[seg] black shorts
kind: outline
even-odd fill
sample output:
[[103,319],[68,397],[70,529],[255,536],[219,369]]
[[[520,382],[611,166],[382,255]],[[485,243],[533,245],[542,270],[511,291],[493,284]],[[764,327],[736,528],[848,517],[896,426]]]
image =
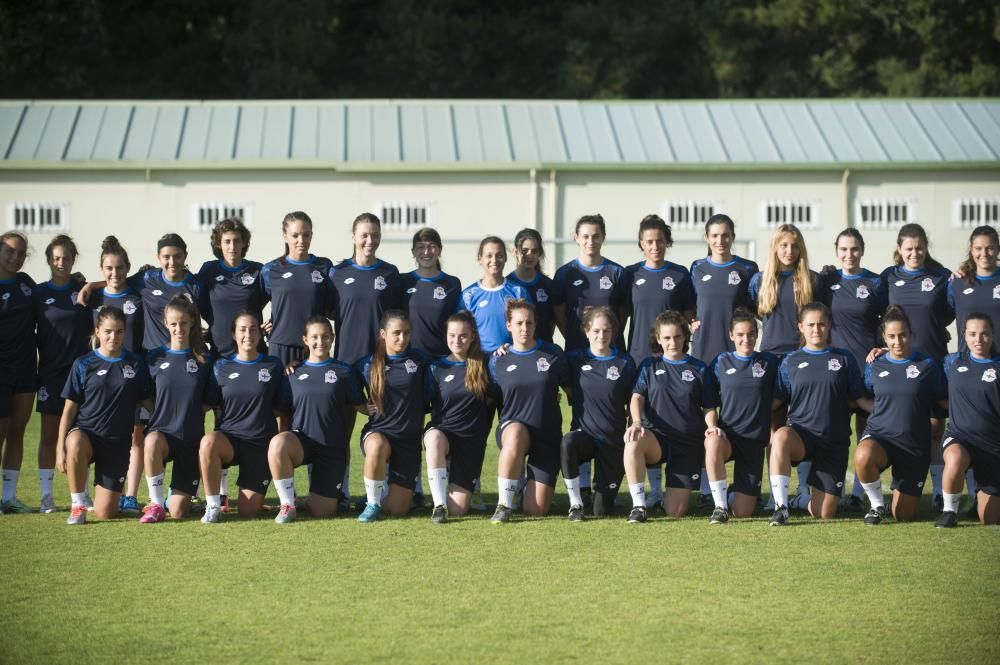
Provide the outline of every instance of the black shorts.
[[268,355],[274,356],[280,359],[283,366],[287,368],[291,363],[301,364],[306,359],[305,349],[302,344],[291,346],[274,343],[270,343],[268,350]]
[[61,415],[66,401],[60,396],[66,382],[70,369],[66,367],[64,371],[47,372],[39,375],[36,403],[36,412],[49,415]]
[[343,495],[342,489],[347,460],[347,452],[344,446],[329,445],[318,442],[299,431],[292,430],[293,434],[297,437],[304,451],[303,464],[312,465],[309,493],[329,499],[340,499]]
[[424,431],[435,429],[439,431],[447,438],[449,447],[448,464],[448,470],[449,484],[459,487],[469,492],[473,492],[475,483],[480,477],[485,456],[486,442],[486,436],[477,437],[461,436],[435,426],[429,425]]
[[239,488],[266,495],[271,476],[267,456],[268,441],[264,440],[243,439],[220,430],[219,432],[227,437],[234,451],[234,457],[228,464],[224,464],[222,468],[239,467],[239,472],[237,483]]
[[734,461],[734,471],[732,488],[738,493],[755,497],[760,495],[763,474],[764,452],[768,442],[742,437],[728,430],[724,430],[732,451],[725,462]]
[[805,448],[805,457],[797,462],[792,462],[792,466],[797,466],[799,462],[811,462],[810,472],[807,480],[807,484],[827,494],[838,496],[842,496],[849,455],[849,445],[836,447],[801,427],[793,424],[788,426],[795,430],[802,440]]
[[[0,419],[10,417],[10,404],[13,394],[34,393],[39,385],[34,364],[34,358],[31,363],[25,363],[19,367],[0,367]],[[63,386],[60,386],[56,394],[61,394]]]
[[125,482],[130,460],[131,439],[114,439],[103,437],[79,428],[74,428],[69,431],[79,431],[87,436],[93,453],[90,461],[94,464],[94,484],[115,493],[121,493]]
[[859,440],[871,439],[880,445],[886,453],[888,461],[886,467],[879,468],[879,474],[889,467],[892,467],[892,477],[891,490],[897,490],[903,494],[917,497],[921,496],[930,465],[930,456],[929,451],[923,454],[917,455],[896,445],[889,440],[881,436],[865,432]]
[[399,437],[376,430],[368,429],[366,424],[361,433],[360,443],[363,456],[365,454],[364,445],[365,440],[370,434],[377,433],[382,435],[388,440],[390,447],[389,469],[387,473],[386,482],[413,491],[420,476],[421,456],[421,443],[419,435],[412,437]]
[[[524,425],[529,432],[530,444],[527,459],[527,480],[555,488],[560,470],[560,454],[559,447],[561,436],[554,437],[528,425]],[[496,431],[496,440],[498,447],[502,447],[502,431],[509,425],[519,421],[509,420],[498,424]]]
[[685,436],[670,435],[661,437],[657,435],[662,452],[665,446],[668,453],[666,460],[666,472],[665,487],[670,488],[694,490],[700,488],[700,478],[705,459],[704,439]]
[[971,445],[962,440],[961,436],[946,430],[942,445],[943,449],[954,444],[961,444],[969,455],[974,477],[978,491],[993,496],[1000,496],[1000,454],[977,446]]
[[165,461],[172,462],[172,469],[170,487],[170,491],[195,496],[200,482],[199,445],[200,437],[196,440],[186,442],[165,432],[155,431],[166,439],[168,450],[168,455]]
[[[618,444],[610,444],[592,436],[584,430],[572,430],[563,437],[562,446],[573,445],[576,449],[577,462],[581,463],[593,460],[596,466],[594,477],[594,491],[606,495],[613,495],[617,493],[623,481],[625,475],[624,460],[624,442],[620,439]],[[566,471],[564,467],[564,477]]]

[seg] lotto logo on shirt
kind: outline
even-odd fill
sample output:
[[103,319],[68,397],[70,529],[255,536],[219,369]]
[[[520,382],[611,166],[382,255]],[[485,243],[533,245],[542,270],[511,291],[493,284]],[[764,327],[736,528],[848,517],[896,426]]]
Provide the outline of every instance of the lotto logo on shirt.
[[49,305],[53,304],[55,301],[55,299],[50,297],[44,301],[44,304]]
[[662,290],[673,290],[676,286],[674,281],[671,276],[667,276],[663,278],[662,285]]
[[617,367],[612,366],[607,369],[606,378],[612,381],[617,381],[620,377],[619,371]]
[[919,368],[914,365],[911,365],[906,368],[906,379],[913,379],[919,377],[920,373]]
[[308,379],[309,375],[309,374],[299,374],[298,379],[299,381],[303,381]]
[[604,290],[608,290],[612,288],[612,283],[611,279],[607,276],[602,276],[599,282],[600,289]]
[[928,292],[933,291],[934,287],[934,283],[932,279],[928,277],[929,278],[924,278],[921,282],[921,292]]
[[337,382],[337,375],[335,371],[330,370],[325,373],[324,379],[325,383],[329,384],[333,384]]
[[384,290],[387,288],[387,284],[383,276],[380,275],[375,278],[374,283],[374,290]]
[[151,292],[153,296],[159,296],[163,295],[163,291],[158,289],[156,289]]
[[838,358],[833,358],[828,361],[828,369],[831,371],[839,371],[842,367],[841,363]]
[[225,279],[224,275],[219,275],[214,279],[218,282],[222,283]]
[[539,358],[536,364],[538,372],[547,372],[550,368],[550,364],[546,358]]
[[856,297],[860,299],[866,299],[869,297],[870,293],[868,289],[865,285],[859,285],[856,291]]
[[741,277],[737,271],[734,270],[729,273],[728,278],[728,285],[739,285],[741,282]]
[[449,383],[454,380],[454,374],[450,374],[444,377],[444,381],[445,383]]
[[258,382],[269,382],[271,379],[271,375],[268,369],[264,368],[259,370],[258,375]]

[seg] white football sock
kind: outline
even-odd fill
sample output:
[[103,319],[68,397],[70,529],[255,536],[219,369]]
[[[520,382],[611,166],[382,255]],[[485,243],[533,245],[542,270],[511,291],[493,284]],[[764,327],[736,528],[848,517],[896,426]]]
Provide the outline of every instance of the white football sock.
[[207,508],[214,508],[221,509],[221,494],[211,495],[206,495],[206,504]]
[[944,493],[942,494],[943,500],[943,511],[948,511],[958,513],[960,501],[961,494],[959,493],[954,494]]
[[376,480],[365,477],[364,482],[366,493],[367,503],[379,506],[381,505],[383,489],[385,484],[385,480]]
[[498,504],[512,509],[514,496],[518,488],[518,480],[505,478],[498,475]]
[[6,469],[2,469],[2,501],[7,502],[13,500],[16,495],[16,491],[20,470]]
[[276,479],[273,483],[277,492],[281,505],[286,505],[295,506],[295,495],[294,476],[286,479]]
[[165,473],[160,473],[159,475],[153,476],[146,476],[148,490],[151,504],[162,505],[164,501],[164,481]]
[[39,477],[41,492],[41,496],[53,496],[54,469],[39,469]]
[[882,492],[882,486],[881,479],[879,478],[870,483],[860,483],[865,493],[868,498],[872,508],[884,507],[884,500]]
[[569,497],[571,507],[583,505],[581,490],[581,477],[571,479],[564,477],[564,482],[567,489],[567,493]]
[[710,490],[716,507],[719,508],[728,508],[727,485],[727,481],[725,479],[717,481],[709,481]]
[[788,490],[790,482],[790,476],[771,474],[770,477],[771,490],[776,509],[783,506],[788,507]]
[[71,504],[74,506],[86,506],[86,492],[81,492],[79,493],[71,493]]
[[435,507],[447,505],[447,495],[448,473],[447,468],[444,467],[440,468],[428,468],[427,472],[429,484],[433,501]]
[[645,481],[633,484],[629,484],[629,491],[632,498],[633,507],[640,507],[645,508],[646,504],[645,491]]

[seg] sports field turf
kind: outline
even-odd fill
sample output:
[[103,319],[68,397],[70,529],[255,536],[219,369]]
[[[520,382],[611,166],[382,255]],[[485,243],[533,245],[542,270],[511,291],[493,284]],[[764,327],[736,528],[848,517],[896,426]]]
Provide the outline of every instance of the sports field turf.
[[[67,526],[65,477],[57,477],[58,514],[0,515],[2,617],[0,663],[122,663],[137,662],[206,663],[383,662],[406,663],[754,663],[1000,663],[1000,530],[964,520],[956,530],[935,530],[929,511],[918,523],[865,528],[857,514],[823,524],[795,514],[791,528],[768,528],[764,516],[711,527],[704,512],[675,522],[659,517],[644,525],[627,525],[623,518],[568,524],[564,490],[560,487],[552,517],[496,526],[479,514],[441,526],[430,525],[427,513],[361,526],[352,517],[321,521],[302,517],[293,525],[279,526],[267,518],[244,521],[227,515],[222,525],[202,525],[197,519],[146,526],[131,518],[73,528]],[[30,426],[19,495],[30,506],[39,503],[34,454],[38,423]],[[484,473],[487,503],[495,500],[496,449],[490,446]],[[353,495],[361,492],[360,468],[355,460]]]

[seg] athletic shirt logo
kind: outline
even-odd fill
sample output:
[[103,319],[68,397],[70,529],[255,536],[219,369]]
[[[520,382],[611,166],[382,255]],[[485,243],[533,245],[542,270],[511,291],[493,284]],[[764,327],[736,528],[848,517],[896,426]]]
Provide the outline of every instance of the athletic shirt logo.
[[934,283],[932,279],[928,277],[929,278],[924,278],[921,282],[921,292],[928,292],[933,291],[934,287]]
[[635,285],[640,286],[646,282],[647,281],[643,278],[640,278],[635,281]]
[[547,359],[543,357],[538,359],[536,363],[538,373],[539,372],[547,372],[550,368],[550,364]]
[[222,283],[225,279],[225,276],[220,274],[215,279],[215,281]]
[[[964,289],[962,293],[965,295],[969,295],[973,293],[974,289],[971,287]],[[997,297],[997,292],[995,289],[994,293],[994,297]]]
[[727,375],[732,375],[736,373],[737,371],[737,369],[735,368],[731,368],[725,371]]
[[673,290],[675,287],[675,283],[671,276],[665,276],[662,281],[662,290]]
[[22,293],[26,296],[31,296],[32,292],[32,289],[26,284],[21,283],[20,286]]
[[584,280],[580,279],[576,279],[573,283],[572,282],[573,286],[579,286],[583,284]]
[[856,291],[856,297],[860,299],[866,299],[871,295],[866,285],[861,284],[863,285],[859,285]]
[[755,378],[761,378],[765,376],[766,370],[765,366],[761,362],[756,362],[752,365],[751,370],[752,376]]
[[165,370],[170,366],[170,362],[164,362],[159,365],[159,369],[161,370]]
[[450,374],[446,376],[443,379],[445,383],[448,383],[454,380],[454,374]]
[[506,369],[507,372],[512,372],[516,370],[517,366],[516,364],[509,365]]
[[986,382],[991,383],[996,381],[996,370],[993,368],[989,368],[984,371],[982,377],[982,381]]
[[483,300],[479,302],[478,307],[483,308],[487,306],[488,304],[489,303],[485,300]]
[[655,375],[661,375],[665,373],[666,371],[667,370],[660,368],[662,369],[658,369],[655,371]]
[[894,284],[895,286],[900,287],[904,285],[906,281],[902,280],[897,280]]
[[994,287],[993,292],[993,299],[1000,299],[1000,285],[998,285]]
[[48,399],[48,391],[44,386],[39,389],[38,394],[38,399],[41,403]]
[[612,381],[616,381],[620,378],[620,374],[618,368],[614,366],[612,366],[607,369],[606,378]]
[[106,369],[102,369],[97,372],[96,371],[97,376],[103,376],[107,374],[108,370]]
[[387,288],[387,284],[383,276],[380,275],[375,278],[373,286],[375,290],[384,290]]
[[831,358],[828,362],[828,369],[831,371],[838,371],[842,368],[842,364],[840,363],[839,359],[835,358]]
[[163,295],[163,291],[158,289],[152,291],[152,295],[156,296],[160,296]]
[[433,294],[433,298],[437,300],[444,300],[446,297],[446,292],[444,288],[440,286],[435,287]]
[[337,373],[333,370],[328,370],[324,376],[324,382],[328,384],[333,384],[337,382]]
[[317,270],[313,270],[310,275],[312,283],[318,284],[323,282],[323,278],[322,273]]
[[713,275],[707,274],[703,276],[701,281],[706,282],[711,280]]
[[126,301],[123,306],[123,313],[127,315],[133,315],[137,310],[136,305],[131,301]]
[[244,274],[241,278],[241,282],[244,286],[248,286],[253,284],[255,280],[254,276],[250,274]]
[[135,371],[132,365],[122,365],[122,373],[125,379],[131,379],[135,377]]
[[693,372],[689,369],[685,369],[681,374],[682,380],[686,382],[692,382],[695,380],[695,376]]
[[606,275],[601,277],[599,284],[600,289],[604,290],[608,290],[612,288],[612,282],[610,278]]
[[408,359],[404,362],[404,366],[408,374],[412,374],[416,373],[418,369],[418,366],[412,359]]
[[802,369],[809,366],[809,363],[807,362],[801,362],[797,367],[800,369]]
[[728,285],[739,285],[741,282],[741,277],[737,271],[734,270],[729,273],[728,278]]
[[889,376],[890,372],[886,370],[884,370],[877,375],[881,378],[883,378]]
[[298,380],[301,381],[308,379],[309,375],[310,374],[305,373],[298,375]]
[[44,302],[45,305],[50,305],[54,303],[55,301],[55,299],[50,297],[51,298],[46,299]]
[[293,273],[289,271],[290,272],[286,272],[281,275],[282,279],[287,279],[291,278]]
[[919,368],[914,365],[911,365],[906,368],[906,379],[913,379],[919,377],[920,373]]
[[408,294],[412,294],[416,292],[417,290],[417,288],[415,287],[411,287],[405,291]]
[[956,371],[960,373],[964,373],[968,371],[969,368],[966,366],[959,366]]
[[237,372],[235,372],[228,375],[228,379],[232,380],[237,378],[241,375]]
[[588,364],[586,364],[581,366],[581,371],[588,371],[592,370],[592,366]]
[[267,368],[261,368],[258,373],[258,382],[269,382],[271,379],[271,374]]
[[544,289],[540,288],[536,292],[536,300],[540,303],[548,301],[549,297],[547,293]]
[[343,283],[346,285],[350,285],[350,284],[354,283],[355,279],[352,277],[347,277],[349,278],[345,279]]
[[187,359],[186,366],[185,366],[187,373],[197,373],[199,369],[198,362],[193,358]]
[[835,291],[840,290],[841,286],[842,285],[836,284],[830,286],[830,290]]

